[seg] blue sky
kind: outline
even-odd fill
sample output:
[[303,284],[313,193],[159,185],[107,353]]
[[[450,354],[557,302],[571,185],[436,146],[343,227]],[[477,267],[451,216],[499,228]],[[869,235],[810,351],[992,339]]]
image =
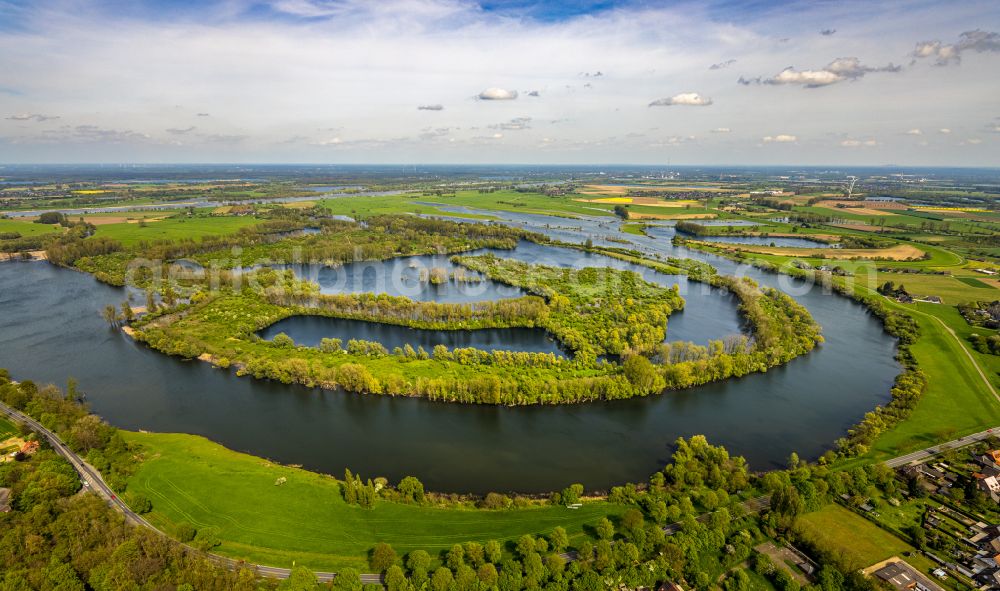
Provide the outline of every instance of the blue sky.
[[175,1],[0,0],[0,162],[253,162],[494,163],[901,164],[1000,166],[1000,3],[993,1],[944,3],[921,0],[886,2],[595,1],[567,2],[432,0],[263,0]]

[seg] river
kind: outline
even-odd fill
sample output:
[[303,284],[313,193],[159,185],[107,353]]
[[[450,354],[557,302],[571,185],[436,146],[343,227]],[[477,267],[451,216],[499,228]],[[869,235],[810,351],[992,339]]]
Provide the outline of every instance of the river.
[[[578,220],[511,214],[507,222],[547,233],[557,238],[620,245],[605,238],[630,239],[643,252],[706,259],[726,273],[743,272],[764,284],[783,287],[807,307],[822,326],[826,342],[815,351],[767,373],[643,399],[556,407],[497,408],[348,394],[236,377],[232,372],[161,355],[107,327],[98,311],[125,298],[125,291],[99,283],[88,275],[38,262],[0,263],[0,367],[9,368],[16,379],[64,384],[68,375],[77,379],[94,411],[119,428],[201,434],[234,449],[338,475],[347,467],[366,476],[418,476],[432,490],[471,492],[504,491],[544,492],[581,481],[588,489],[602,489],[618,483],[643,480],[667,460],[676,437],[702,434],[748,459],[755,470],[781,466],[792,450],[805,458],[816,458],[871,408],[888,400],[891,383],[899,369],[893,358],[894,342],[864,308],[843,297],[824,293],[784,277],[742,268],[731,261],[671,246],[672,227],[652,228],[653,237],[625,236],[609,218]],[[702,341],[727,335],[740,326],[731,299],[702,285],[636,267],[647,279],[679,285],[688,305],[668,321],[668,340]],[[523,243],[512,253],[517,258],[566,266],[582,266],[604,261],[628,269],[632,266],[606,257],[583,257],[575,251]]]

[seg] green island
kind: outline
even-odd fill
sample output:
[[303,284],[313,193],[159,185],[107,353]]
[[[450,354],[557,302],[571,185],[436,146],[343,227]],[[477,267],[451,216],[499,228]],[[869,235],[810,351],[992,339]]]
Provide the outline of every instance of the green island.
[[[669,315],[685,305],[676,291],[645,282],[633,272],[593,268],[569,270],[522,263],[489,255],[453,257],[452,262],[478,275],[528,292],[525,297],[470,304],[419,303],[400,296],[356,294],[321,295],[314,284],[296,279],[291,271],[259,270],[241,274],[223,270],[215,278],[225,283],[216,290],[207,274],[138,268],[138,285],[160,284],[173,274],[174,283],[167,282],[169,296],[155,311],[131,322],[130,334],[164,353],[208,360],[222,367],[234,366],[240,374],[355,392],[426,397],[435,400],[496,404],[550,404],[643,396],[766,370],[810,351],[822,339],[807,310],[776,289],[760,289],[751,281],[722,277],[703,267],[689,276],[735,294],[754,337],[711,342],[707,347],[690,346],[679,356],[679,345],[663,343]],[[110,283],[124,282],[130,261],[166,256],[204,262],[228,255],[234,245],[246,244],[235,258],[224,259],[229,269],[258,261],[320,260],[326,265],[430,252],[460,252],[484,247],[511,248],[516,238],[540,238],[495,226],[385,216],[367,219],[364,228],[344,222],[321,222],[323,232],[287,238],[289,220],[211,240],[109,248],[115,252],[85,256],[87,248],[109,249],[107,242],[61,244],[51,249],[49,259],[67,262]],[[501,327],[535,327],[550,333],[573,356],[435,347],[433,352],[404,347],[390,352],[380,344],[356,340],[325,343],[317,348],[299,347],[286,336],[269,343],[256,337],[257,332],[283,319],[301,315],[328,316],[438,330],[465,330]],[[661,272],[684,273],[682,266],[659,265]],[[429,282],[448,280],[431,270]],[[607,361],[606,354],[622,358],[621,363]]]

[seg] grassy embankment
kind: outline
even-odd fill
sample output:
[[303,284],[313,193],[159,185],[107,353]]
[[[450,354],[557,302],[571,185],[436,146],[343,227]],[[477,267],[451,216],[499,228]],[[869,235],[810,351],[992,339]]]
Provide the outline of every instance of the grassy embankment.
[[[923,268],[964,273],[965,259],[945,249],[919,245],[931,255],[927,260],[904,262],[838,261],[770,255],[754,255],[755,259],[782,266],[793,260],[805,260],[813,265],[836,264],[858,273],[854,280],[855,289],[862,293],[880,297],[872,287],[889,280],[903,282],[911,293],[922,295],[939,295],[929,290],[947,284],[952,290],[941,296],[957,300],[943,304],[902,304],[889,299],[883,299],[890,308],[907,313],[919,323],[921,336],[910,348],[919,366],[928,375],[928,387],[909,418],[885,432],[866,455],[837,464],[843,468],[884,460],[952,438],[1000,425],[1000,403],[988,384],[1000,392],[1000,357],[981,354],[973,350],[965,340],[970,333],[991,334],[995,331],[969,327],[952,305],[976,292],[974,299],[995,299],[1000,296],[1000,289],[986,296],[987,290],[969,287],[956,279],[947,276],[910,273],[891,273],[875,271],[874,266],[886,268]],[[722,249],[700,243],[698,249],[719,253]],[[843,283],[843,277],[834,280]]]
[[367,572],[366,553],[378,542],[387,542],[401,554],[417,548],[436,552],[467,541],[512,541],[525,534],[547,533],[559,525],[569,532],[572,544],[585,536],[584,526],[623,511],[624,507],[599,502],[587,503],[574,511],[561,506],[542,506],[505,510],[481,510],[379,502],[370,510],[345,503],[336,479],[304,470],[275,464],[230,450],[201,437],[181,434],[124,433],[127,439],[142,446],[145,459],[129,481],[129,490],[151,499],[154,511],[145,517],[170,534],[184,521],[199,529],[215,527],[222,545],[212,551],[232,557],[275,566],[304,565],[315,570],[334,570],[348,566]]

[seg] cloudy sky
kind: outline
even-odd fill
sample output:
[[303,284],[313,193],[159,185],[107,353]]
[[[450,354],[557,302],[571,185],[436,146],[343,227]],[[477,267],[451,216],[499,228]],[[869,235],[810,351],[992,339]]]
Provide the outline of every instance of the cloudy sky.
[[759,0],[533,2],[526,0],[114,0],[0,0],[0,162],[614,163],[683,164],[875,164],[1000,166],[1000,2]]

